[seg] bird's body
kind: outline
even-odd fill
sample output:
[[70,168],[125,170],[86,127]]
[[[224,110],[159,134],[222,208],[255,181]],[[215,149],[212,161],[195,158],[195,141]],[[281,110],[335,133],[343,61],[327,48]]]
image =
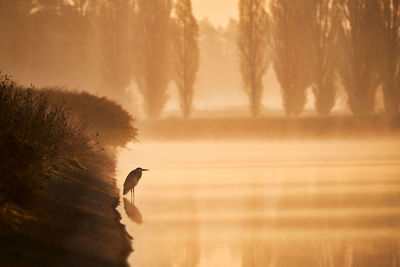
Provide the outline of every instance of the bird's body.
[[127,177],[124,183],[124,187],[123,192],[124,196],[127,193],[137,185],[139,181],[142,176],[142,172],[140,170],[136,169],[132,171],[131,171]]
[[124,183],[123,193],[125,196],[130,190],[133,195],[134,193],[134,189],[142,176],[142,171],[148,171],[147,169],[137,168],[136,169],[130,172],[126,179]]

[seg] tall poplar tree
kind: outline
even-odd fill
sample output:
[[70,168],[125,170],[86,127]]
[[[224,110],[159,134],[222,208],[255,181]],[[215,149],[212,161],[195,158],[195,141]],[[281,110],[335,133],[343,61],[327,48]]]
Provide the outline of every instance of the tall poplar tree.
[[159,118],[167,99],[167,88],[170,77],[169,67],[170,65],[169,57],[170,47],[170,27],[172,4],[172,0],[137,0],[136,24],[134,28],[134,37],[135,42],[133,54],[134,54],[134,63],[135,68],[134,73],[139,90],[143,97],[144,101],[144,109],[149,118],[155,119]]
[[259,115],[263,90],[263,84],[262,80],[269,66],[268,50],[268,46],[270,38],[268,30],[269,22],[267,13],[265,9],[265,0],[239,0],[239,27],[237,43],[239,52],[240,64],[240,69],[244,86],[249,98],[251,116],[256,117]]
[[194,91],[194,86],[199,67],[200,53],[198,42],[199,28],[196,20],[192,12],[192,7],[191,0],[177,0],[175,7],[175,14],[172,33],[172,41],[173,56],[172,60],[173,66],[173,78],[179,91],[180,105],[184,117],[188,118],[192,110],[192,106]]

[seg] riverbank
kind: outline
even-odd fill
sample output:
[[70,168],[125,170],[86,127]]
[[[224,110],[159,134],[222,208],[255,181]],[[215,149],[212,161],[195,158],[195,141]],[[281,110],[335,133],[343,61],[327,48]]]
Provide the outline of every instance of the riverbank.
[[119,193],[116,186],[114,150],[135,139],[137,131],[133,124],[133,118],[118,104],[106,98],[75,91],[67,91],[56,88],[50,88],[39,90],[33,87],[24,87],[17,84],[8,76],[0,74],[0,163],[0,241],[0,266],[126,266],[126,258],[131,250],[129,237],[120,221],[120,217],[116,209],[119,203]]
[[131,251],[130,238],[120,220],[120,216],[116,209],[119,203],[119,193],[114,176],[115,168],[115,160],[110,156],[103,153],[94,155],[83,163],[74,160],[66,162],[56,170],[52,170],[46,177],[41,177],[44,181],[39,202],[33,204],[31,210],[18,212],[18,207],[3,205],[2,210],[2,216],[7,220],[0,220],[3,225],[0,229],[0,262],[2,266],[117,266],[125,266],[127,257]]
[[161,141],[168,140],[227,140],[231,139],[250,140],[313,139],[372,138],[380,138],[384,137],[397,138],[400,136],[400,117],[395,117],[389,118],[379,115],[368,117],[357,117],[341,115],[322,117],[312,116],[295,118],[279,117],[241,118],[225,117],[227,118],[196,118],[187,120],[172,117],[160,120],[147,120],[139,122],[138,126],[141,130],[139,140]]

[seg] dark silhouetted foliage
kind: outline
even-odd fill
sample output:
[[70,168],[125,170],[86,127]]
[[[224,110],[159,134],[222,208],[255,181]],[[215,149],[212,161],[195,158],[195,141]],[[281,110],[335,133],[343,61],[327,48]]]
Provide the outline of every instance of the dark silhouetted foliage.
[[35,196],[35,192],[38,188],[37,174],[42,170],[41,160],[38,154],[31,145],[26,142],[18,140],[16,136],[10,133],[5,135],[0,135],[0,174],[1,172],[0,181],[0,203],[5,200],[10,201],[19,205],[26,205],[32,203]]
[[312,56],[310,63],[313,67],[312,71],[313,77],[313,84],[312,86],[315,97],[315,107],[319,115],[328,115],[332,109],[335,103],[337,80],[337,67],[335,57],[337,53],[338,38],[341,20],[341,15],[338,1],[330,0],[312,0],[310,8],[310,13],[312,21],[312,34],[311,38]]
[[83,118],[90,125],[88,130],[92,133],[92,135],[98,134],[98,139],[101,145],[124,146],[129,142],[135,139],[138,130],[133,125],[133,119],[120,105],[104,97],[98,97],[85,92],[78,92],[56,89],[50,89],[48,88],[41,91],[49,96],[50,101],[58,105],[63,105],[69,109],[70,116],[76,120],[80,120]]
[[[95,136],[89,129],[99,131],[99,137],[107,145],[122,146],[136,137],[136,130],[132,124],[132,118],[118,105],[104,98],[100,98],[84,93],[70,93],[62,91],[58,92],[54,90],[37,90],[32,87],[27,88],[21,87],[4,75],[0,75],[0,202],[11,202],[21,205],[28,205],[39,191],[39,187],[43,184],[43,179],[38,179],[49,171],[67,162],[78,162],[95,154],[100,153],[101,149]],[[93,126],[89,126],[89,122],[93,122]],[[65,105],[61,103],[65,100]]]
[[310,5],[309,4],[310,0],[273,0],[270,4],[273,23],[273,52],[272,50],[274,68],[279,82],[281,86],[284,108],[288,116],[297,116],[303,111],[306,101],[306,90],[312,83],[312,76],[311,67],[309,63],[311,56],[310,32],[311,30],[311,18],[309,12]]
[[360,116],[371,115],[374,111],[376,100],[376,93],[377,89],[380,84],[379,70],[381,67],[383,57],[381,44],[382,34],[382,23],[379,10],[379,2],[376,0],[367,1],[361,0],[343,0],[342,6],[342,10],[344,17],[342,24],[341,46],[343,47],[342,60],[339,69],[341,80],[346,90],[348,97],[348,103],[351,110],[355,115]]
[[34,187],[36,176],[44,171],[68,158],[72,158],[88,154],[94,147],[94,139],[88,134],[86,126],[83,122],[78,120],[74,121],[69,120],[67,111],[64,107],[51,104],[46,95],[31,88],[20,87],[6,76],[0,75],[0,82],[0,153],[0,164],[1,168],[0,195],[21,204],[23,198],[29,199],[33,192],[27,192]]
[[399,113],[400,97],[400,0],[380,0],[381,14],[383,21],[382,37],[381,41],[383,42],[383,52],[384,54],[382,67],[380,71],[384,96],[384,104],[386,115],[395,115]]

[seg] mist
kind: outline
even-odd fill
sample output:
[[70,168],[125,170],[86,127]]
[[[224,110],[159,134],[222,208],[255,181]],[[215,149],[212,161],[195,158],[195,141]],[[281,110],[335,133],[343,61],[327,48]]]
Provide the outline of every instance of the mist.
[[[27,85],[33,84],[39,87],[46,86],[60,86],[110,97],[119,102],[134,115],[146,118],[145,106],[148,101],[144,83],[140,75],[144,51],[139,49],[143,45],[149,49],[148,45],[143,44],[140,30],[142,26],[139,2],[125,0],[108,2],[104,1],[55,2],[51,3],[40,1],[34,2],[25,0],[16,2],[2,1],[2,23],[4,27],[0,49],[1,57],[0,68],[4,73],[12,75],[15,80]],[[198,41],[199,51],[199,66],[193,86],[192,107],[194,117],[206,110],[224,110],[245,114],[245,109],[249,104],[246,94],[245,85],[240,75],[240,61],[238,44],[238,19],[230,18],[225,26],[218,25],[206,18],[197,18],[199,32]],[[163,88],[157,105],[161,107],[158,116],[167,116],[171,113],[178,115],[181,106],[178,88],[173,80],[173,41],[172,30],[157,28],[160,33],[165,32],[172,37],[163,44],[159,44],[151,54],[165,46],[166,61],[163,67],[166,71],[163,77],[155,78],[154,73],[150,74],[152,81],[158,81]],[[261,78],[265,88],[258,97],[262,114],[268,115],[282,112],[284,102],[281,96],[281,89],[272,63]],[[339,88],[339,92],[335,95],[337,100],[335,111],[347,111],[344,89]],[[314,96],[310,85],[307,92],[306,110],[314,111]],[[269,36],[273,33],[272,20],[269,15],[269,28],[265,35]],[[272,61],[270,48],[266,47],[266,60]],[[174,17],[173,11],[166,16]]]
[[255,267],[272,266],[399,266],[400,260],[400,115],[400,0],[47,0],[0,0],[0,226],[0,239],[10,241],[0,243],[0,265],[61,264],[76,266],[243,266]]

